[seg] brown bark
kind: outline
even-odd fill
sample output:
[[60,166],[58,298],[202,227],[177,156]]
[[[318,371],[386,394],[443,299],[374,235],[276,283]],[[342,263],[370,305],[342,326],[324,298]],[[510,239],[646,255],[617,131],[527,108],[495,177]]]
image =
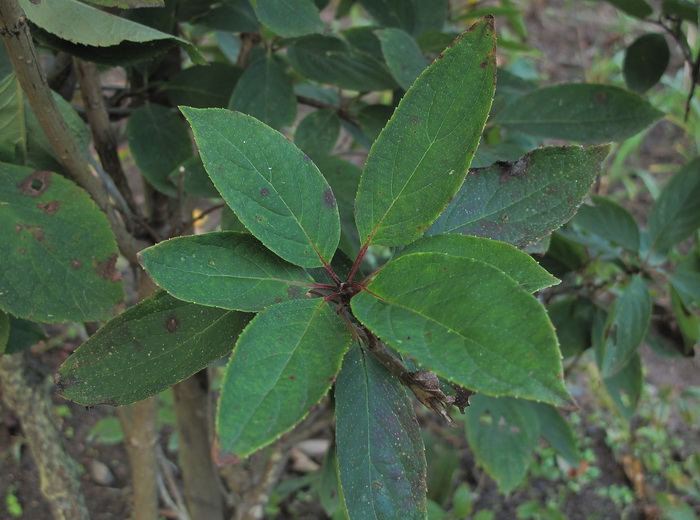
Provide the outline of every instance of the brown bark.
[[27,351],[12,355],[0,355],[0,380],[4,400],[18,417],[35,463],[39,470],[41,491],[49,503],[53,516],[57,520],[85,520],[89,518],[79,481],[78,465],[64,449],[61,433],[54,419],[46,376]]
[[179,446],[179,462],[184,481],[185,498],[191,519],[223,520],[224,516],[223,502],[219,474],[211,456],[211,436],[212,412],[210,403],[208,373],[204,370],[177,384],[173,387]]

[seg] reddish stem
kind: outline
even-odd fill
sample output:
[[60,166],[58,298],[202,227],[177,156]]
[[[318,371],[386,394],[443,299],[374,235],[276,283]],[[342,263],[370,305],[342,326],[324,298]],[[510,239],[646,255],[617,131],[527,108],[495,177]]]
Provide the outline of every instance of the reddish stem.
[[347,282],[349,283],[353,281],[354,277],[358,270],[361,262],[364,257],[369,246],[371,240],[368,240],[362,247],[358,254],[358,255],[348,275]]

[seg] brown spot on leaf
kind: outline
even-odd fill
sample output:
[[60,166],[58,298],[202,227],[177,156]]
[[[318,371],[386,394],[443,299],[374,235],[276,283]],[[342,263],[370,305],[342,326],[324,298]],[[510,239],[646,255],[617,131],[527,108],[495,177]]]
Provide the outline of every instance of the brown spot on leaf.
[[44,170],[38,170],[30,174],[17,184],[17,188],[24,194],[33,197],[43,194],[49,187],[51,183],[52,172]]
[[509,216],[507,215],[503,215],[501,218],[501,219],[503,222],[507,222],[509,220]]
[[42,242],[46,239],[45,238],[43,231],[40,229],[39,229],[32,232],[32,235],[37,241]]
[[292,380],[296,380],[297,378],[297,377],[293,375],[289,375],[291,376],[288,376],[288,379]]
[[298,298],[301,291],[300,287],[298,286],[293,285],[288,288],[287,292],[288,298],[293,299]]
[[269,190],[266,188],[262,188],[264,189],[261,189],[260,193],[262,197],[267,197],[269,194]]
[[499,180],[502,185],[513,178],[520,178],[524,177],[530,164],[530,156],[526,155],[517,161],[513,162],[497,161],[496,165],[500,170]]
[[608,102],[608,97],[607,93],[602,91],[599,91],[595,93],[594,100],[596,104],[601,105],[606,105]]
[[82,268],[82,263],[79,259],[75,258],[72,258],[71,261],[71,266],[74,270],[78,270]]
[[115,253],[102,262],[96,262],[94,269],[98,276],[104,279],[109,281],[116,282],[120,280],[121,278],[119,273],[116,269],[117,254]]
[[480,68],[484,69],[487,68],[488,64],[488,60],[485,60],[480,63]]
[[179,321],[176,316],[172,315],[171,315],[166,318],[166,329],[167,329],[169,333],[173,333],[178,329],[179,325]]
[[329,186],[323,193],[323,202],[325,207],[331,209],[335,208],[337,204],[336,199],[331,188]]
[[59,209],[60,203],[58,200],[53,200],[51,201],[42,203],[38,203],[37,206],[42,212],[48,215],[54,215],[57,211]]
[[24,248],[20,248],[19,251],[19,253],[23,255],[24,254],[26,253],[26,249]]
[[70,387],[71,385],[76,384],[74,380],[68,378],[64,379],[62,378],[60,373],[57,371],[54,375],[54,383],[57,389],[57,392],[60,394],[64,393],[66,389]]

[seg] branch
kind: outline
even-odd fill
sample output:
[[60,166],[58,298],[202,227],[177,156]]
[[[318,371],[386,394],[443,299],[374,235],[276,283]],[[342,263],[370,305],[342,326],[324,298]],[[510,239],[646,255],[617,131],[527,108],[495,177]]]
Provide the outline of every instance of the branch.
[[136,254],[142,247],[126,230],[111,204],[102,185],[92,174],[57,107],[51,91],[40,68],[40,63],[30,35],[26,17],[16,0],[1,0],[0,5],[0,33],[16,75],[29,103],[52,147],[71,179],[88,192],[98,206],[107,216],[122,254],[132,263],[136,264]]
[[360,126],[359,120],[349,111],[343,108],[308,97],[299,95],[296,96],[299,103],[321,109],[332,111],[337,113],[339,117],[347,121],[353,125],[359,128]]

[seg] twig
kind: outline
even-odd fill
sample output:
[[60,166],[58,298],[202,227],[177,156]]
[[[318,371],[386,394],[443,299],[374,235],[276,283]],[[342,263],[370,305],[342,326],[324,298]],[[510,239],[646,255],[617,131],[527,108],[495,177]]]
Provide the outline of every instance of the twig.
[[101,210],[106,214],[122,254],[132,263],[136,263],[136,254],[142,247],[126,230],[111,204],[100,182],[92,174],[57,107],[51,91],[41,70],[39,60],[30,35],[26,17],[16,0],[3,0],[0,4],[0,33],[16,75],[31,107],[58,158],[66,169],[72,180],[88,192]]
[[339,117],[347,121],[353,125],[359,128],[360,126],[359,120],[347,110],[343,108],[305,96],[297,95],[296,97],[298,102],[305,105],[336,112]]

